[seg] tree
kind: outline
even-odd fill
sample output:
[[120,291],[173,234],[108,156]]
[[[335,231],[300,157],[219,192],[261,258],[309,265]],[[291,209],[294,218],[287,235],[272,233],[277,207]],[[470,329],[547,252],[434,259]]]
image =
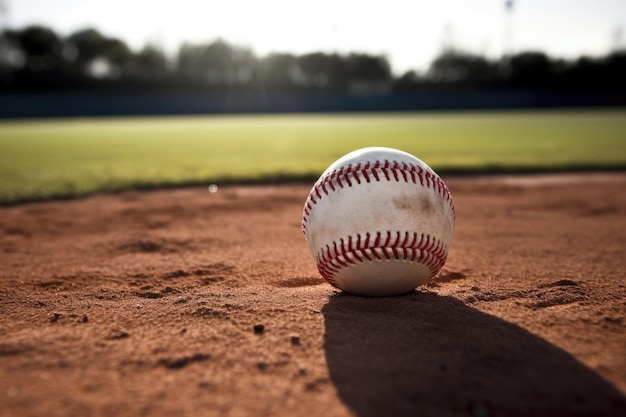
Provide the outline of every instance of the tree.
[[85,72],[89,72],[89,68],[96,63],[101,63],[111,68],[113,72],[121,75],[126,65],[130,62],[133,55],[129,48],[123,41],[113,38],[108,38],[95,29],[85,29],[74,33],[66,38],[67,48],[73,50],[72,54],[74,63],[79,70]]
[[76,52],[75,56],[75,60],[79,66],[83,66],[95,59],[102,56],[106,47],[107,39],[98,31],[94,29],[85,29],[74,33],[67,37],[66,41],[70,48],[74,48]]
[[438,56],[431,64],[427,73],[428,79],[438,84],[469,86],[473,87],[490,85],[496,83],[498,73],[496,64],[481,56],[454,50],[449,50]]
[[133,58],[133,53],[124,42],[118,39],[112,38],[105,38],[103,46],[103,50],[101,54],[101,57],[108,59],[111,63],[116,65],[122,67],[129,63]]
[[345,60],[339,54],[328,54],[321,52],[316,52],[303,55],[298,57],[298,67],[301,69],[303,77],[303,85],[320,88],[327,87],[331,89],[344,88],[347,84],[347,68]]
[[513,86],[520,87],[543,88],[550,87],[554,79],[554,71],[551,60],[543,52],[525,52],[512,56],[509,61],[509,68],[508,83]]
[[180,74],[186,79],[211,85],[226,85],[247,84],[252,80],[256,59],[251,50],[241,47],[231,45],[219,39],[207,45],[201,45],[183,44],[179,50],[178,57],[178,66]]
[[348,55],[346,59],[347,75],[351,80],[356,81],[383,82],[390,81],[392,77],[391,68],[386,58],[381,56],[375,56],[358,53],[353,53]]
[[8,37],[5,31],[0,36],[0,71],[1,77],[9,79],[12,78],[9,74],[17,69],[22,68],[26,60],[25,54],[15,39],[11,40]]
[[40,26],[30,26],[20,30],[9,30],[5,31],[5,36],[8,42],[18,48],[24,56],[24,62],[26,66],[26,70],[37,72],[42,71],[50,71],[56,69],[59,65],[62,58],[62,42],[55,32],[50,29]]
[[605,84],[608,89],[614,90],[625,91],[626,89],[626,77],[623,75],[626,74],[626,50],[619,50],[610,54],[605,61],[606,73],[604,79]]
[[30,26],[20,30],[6,30],[6,36],[7,38],[16,42],[23,51],[30,56],[36,56],[55,55],[60,52],[61,43],[59,38],[55,32],[48,28],[40,26]]
[[264,87],[268,87],[280,89],[292,88],[304,84],[305,80],[304,74],[299,66],[297,57],[291,54],[285,53],[273,53],[260,60],[258,72],[259,84]]
[[168,59],[159,48],[149,44],[147,44],[142,50],[132,56],[123,68],[124,75],[131,76],[134,78],[139,79],[143,78],[149,80],[162,79],[168,75],[169,69]]
[[416,90],[422,88],[428,84],[427,79],[414,70],[409,70],[395,80],[394,88],[398,91],[405,91]]

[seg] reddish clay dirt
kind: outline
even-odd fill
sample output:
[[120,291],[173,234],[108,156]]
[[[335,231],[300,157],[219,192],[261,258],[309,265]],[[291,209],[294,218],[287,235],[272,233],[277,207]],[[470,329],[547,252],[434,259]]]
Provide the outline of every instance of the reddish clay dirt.
[[226,187],[213,194],[202,188],[95,196],[71,201],[39,203],[0,208],[0,415],[5,416],[480,416],[626,416],[626,289],[624,251],[626,240],[626,174],[567,175],[446,179],[456,205],[457,223],[447,264],[437,280],[407,295],[387,298],[364,298],[341,293],[319,278],[300,229],[301,210],[311,185]]

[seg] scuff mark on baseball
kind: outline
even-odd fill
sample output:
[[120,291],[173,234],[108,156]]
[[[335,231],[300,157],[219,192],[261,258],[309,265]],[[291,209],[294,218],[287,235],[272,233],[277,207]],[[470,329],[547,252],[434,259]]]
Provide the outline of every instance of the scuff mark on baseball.
[[455,209],[449,190],[441,178],[425,163],[413,155],[392,148],[372,147],[354,151],[337,160],[317,180],[308,196],[303,209],[302,230],[319,272],[330,284],[347,292],[369,296],[388,296],[406,293],[434,278],[446,262],[455,222]]

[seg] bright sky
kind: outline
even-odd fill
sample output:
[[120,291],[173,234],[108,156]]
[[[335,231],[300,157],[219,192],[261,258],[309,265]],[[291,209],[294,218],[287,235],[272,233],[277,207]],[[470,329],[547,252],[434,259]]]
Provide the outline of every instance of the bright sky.
[[0,24],[18,29],[29,24],[43,24],[63,35],[88,27],[95,27],[106,35],[121,38],[136,50],[149,42],[162,45],[166,51],[173,53],[183,41],[196,43],[210,41],[220,37],[229,42],[249,47],[260,57],[272,52],[363,52],[386,55],[397,73],[412,69],[424,70],[445,44],[450,44],[468,51],[498,57],[509,44],[512,51],[541,50],[558,57],[570,58],[584,55],[604,55],[617,44],[626,48],[626,0],[515,0],[512,13],[505,13],[505,0],[389,0],[379,1],[355,0],[178,0],[0,0],[7,12]]

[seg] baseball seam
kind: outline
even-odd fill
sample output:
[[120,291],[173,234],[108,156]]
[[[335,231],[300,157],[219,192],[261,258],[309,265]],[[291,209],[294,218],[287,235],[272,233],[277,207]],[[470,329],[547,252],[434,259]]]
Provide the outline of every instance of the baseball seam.
[[436,191],[448,202],[454,218],[456,217],[454,205],[449,190],[441,178],[437,174],[418,165],[395,161],[386,160],[353,164],[333,171],[316,182],[308,197],[304,207],[302,225],[302,230],[306,235],[306,224],[313,205],[323,198],[322,194],[329,195],[331,191],[336,191],[337,188],[352,187],[355,183],[360,185],[364,179],[368,184],[373,180],[379,182],[384,178],[387,182],[393,180],[415,183]]
[[446,262],[448,250],[445,244],[427,234],[423,234],[396,231],[395,233],[388,231],[384,232],[357,234],[355,238],[351,236],[334,241],[317,254],[316,259],[317,268],[325,280],[335,287],[337,286],[334,276],[342,269],[358,263],[373,261],[405,261],[421,263],[429,269],[431,278],[437,274]]

